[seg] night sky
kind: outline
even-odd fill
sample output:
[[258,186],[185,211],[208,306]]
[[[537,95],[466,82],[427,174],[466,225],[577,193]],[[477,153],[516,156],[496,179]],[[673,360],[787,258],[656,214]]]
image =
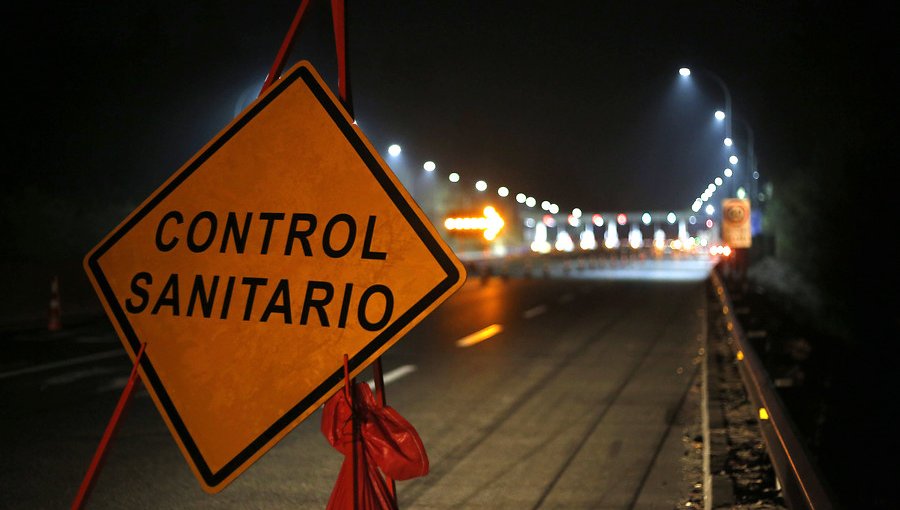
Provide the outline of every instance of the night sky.
[[[396,141],[405,148],[403,164],[419,169],[425,159],[434,159],[442,176],[457,170],[465,180],[479,178],[567,206],[604,210],[686,208],[725,165],[712,110],[725,106],[719,86],[701,73],[694,73],[693,86],[680,86],[676,70],[682,65],[711,70],[723,78],[732,92],[735,117],[744,119],[754,128],[758,166],[764,180],[803,162],[823,121],[813,112],[821,102],[840,123],[866,123],[868,113],[859,111],[883,77],[865,66],[893,52],[880,41],[892,26],[887,11],[849,11],[795,3],[697,2],[684,6],[622,1],[605,7],[595,2],[353,2],[349,5],[351,75],[357,119],[379,150]],[[100,193],[89,200],[139,200],[182,164],[254,97],[272,62],[300,1],[270,2],[58,2],[14,8],[28,11],[6,17],[16,30],[6,33],[6,51],[13,53],[7,76],[17,138],[10,148],[19,171],[8,168],[18,185],[64,192]],[[335,68],[328,1],[313,1],[290,61],[309,59],[334,87]],[[745,147],[741,124],[735,120],[734,137]],[[119,196],[103,196],[105,188]]]
[[[716,72],[728,85],[733,97],[734,133],[739,152],[747,149],[743,121],[752,127],[761,182],[775,182],[799,173],[839,183],[851,195],[862,192],[873,177],[891,169],[882,161],[861,171],[830,173],[816,165],[855,154],[892,153],[888,92],[894,94],[896,8],[877,5],[846,7],[800,2],[613,2],[427,2],[415,1],[355,2],[349,4],[350,60],[355,112],[361,128],[383,154],[390,142],[403,145],[403,159],[391,163],[399,172],[420,172],[424,160],[436,161],[440,180],[455,170],[469,189],[476,178],[557,203],[564,209],[602,210],[685,209],[725,166],[721,128],[711,114],[725,104],[718,84],[696,71],[689,86],[678,80],[679,66]],[[59,252],[83,253],[208,141],[257,94],[299,4],[299,0],[261,2],[18,2],[4,17],[8,125],[1,224],[11,242],[5,256],[38,257],[51,239]],[[329,1],[313,0],[289,62],[307,59],[336,87],[335,64]]]

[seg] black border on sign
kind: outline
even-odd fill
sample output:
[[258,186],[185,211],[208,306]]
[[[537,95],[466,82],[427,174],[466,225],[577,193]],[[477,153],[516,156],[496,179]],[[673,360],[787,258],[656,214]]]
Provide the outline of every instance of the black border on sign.
[[[216,152],[289,86],[299,79],[305,83],[355,150],[380,185],[446,273],[446,277],[407,311],[382,330],[369,344],[350,360],[350,369],[354,370],[420,315],[459,281],[461,276],[453,262],[394,183],[358,133],[347,120],[340,107],[323,88],[305,62],[278,81],[266,95],[235,122],[162,188],[134,215],[103,242],[88,258],[88,264],[107,302],[129,343],[134,359],[141,343],[100,267],[100,258]],[[161,382],[147,353],[141,358],[141,366],[165,411],[183,444],[208,487],[218,486],[328,392],[343,382],[343,367],[338,369],[316,388],[282,416],[221,469],[215,473],[211,471]]]

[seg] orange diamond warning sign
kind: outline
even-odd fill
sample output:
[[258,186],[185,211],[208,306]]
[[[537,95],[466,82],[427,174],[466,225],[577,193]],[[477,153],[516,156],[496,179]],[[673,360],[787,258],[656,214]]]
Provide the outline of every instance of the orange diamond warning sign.
[[85,268],[132,360],[143,343],[147,344],[140,366],[142,379],[198,479],[208,492],[218,492],[322,404],[342,383],[342,355],[349,354],[352,373],[359,373],[455,291],[464,281],[463,267],[308,62],[298,64],[151,195],[85,257]]

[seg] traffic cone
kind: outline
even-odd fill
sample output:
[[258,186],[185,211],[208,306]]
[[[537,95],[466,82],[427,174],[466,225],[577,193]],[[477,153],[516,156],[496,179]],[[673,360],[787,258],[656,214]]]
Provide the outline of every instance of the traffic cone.
[[60,330],[62,326],[61,321],[61,313],[59,289],[59,282],[58,277],[55,276],[51,278],[51,296],[49,306],[49,313],[48,330],[52,331],[56,331]]

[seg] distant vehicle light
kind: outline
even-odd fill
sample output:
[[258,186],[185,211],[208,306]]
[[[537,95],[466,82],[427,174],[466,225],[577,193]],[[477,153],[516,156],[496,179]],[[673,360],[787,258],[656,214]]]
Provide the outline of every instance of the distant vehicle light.
[[592,217],[592,221],[594,225],[599,226],[597,227],[603,226],[604,222],[602,215],[598,214],[593,214]]
[[617,223],[620,225],[625,225],[627,221],[627,217],[624,213],[619,213],[616,218]]

